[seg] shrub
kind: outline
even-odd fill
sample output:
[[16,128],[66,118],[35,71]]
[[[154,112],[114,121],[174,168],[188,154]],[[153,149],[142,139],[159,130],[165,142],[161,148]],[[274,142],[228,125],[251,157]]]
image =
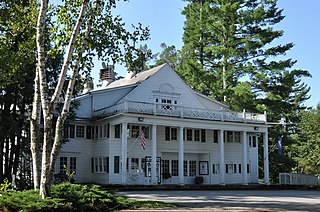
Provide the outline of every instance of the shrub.
[[38,192],[34,190],[17,191],[9,190],[6,192],[0,192],[0,211],[52,211],[58,212],[61,211],[110,211],[124,209],[143,207],[150,208],[171,206],[164,203],[148,201],[149,202],[129,200],[125,197],[115,195],[111,192],[103,190],[100,186],[94,185],[83,185],[67,183],[61,183],[63,184],[52,185],[51,198],[42,199]]
[[0,193],[1,196],[0,201],[0,211],[57,211],[70,210],[70,205],[63,204],[61,200],[60,199],[50,198],[42,199],[40,195],[39,196],[38,191],[31,190],[19,191],[8,190],[8,192],[4,192]]
[[58,184],[52,187],[51,196],[55,198],[63,199],[64,202],[70,204],[74,210],[85,211],[85,210],[96,211],[106,210],[121,209],[129,208],[133,205],[134,201],[128,200],[125,198],[116,196],[110,192],[103,190],[100,186],[94,185],[85,185],[66,183]]

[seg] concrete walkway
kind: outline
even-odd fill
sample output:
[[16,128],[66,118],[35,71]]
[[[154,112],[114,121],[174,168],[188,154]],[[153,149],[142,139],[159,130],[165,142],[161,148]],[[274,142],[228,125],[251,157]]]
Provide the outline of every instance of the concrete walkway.
[[[320,191],[312,190],[265,190],[267,191],[259,190],[217,190],[213,191],[207,190],[191,190],[175,191],[169,190],[171,191],[137,191],[119,192],[116,194],[125,196],[131,199],[142,200],[163,201],[161,202],[173,203],[179,205],[175,208],[145,210],[139,210],[142,211],[153,211],[157,210],[164,211],[190,211],[188,210],[197,211],[320,211]],[[129,211],[140,211],[138,210],[126,210]]]

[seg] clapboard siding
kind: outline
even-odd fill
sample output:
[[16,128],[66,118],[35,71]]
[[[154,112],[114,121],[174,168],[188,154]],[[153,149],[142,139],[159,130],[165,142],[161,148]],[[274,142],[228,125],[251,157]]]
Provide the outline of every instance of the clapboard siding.
[[168,66],[164,66],[161,70],[142,83],[131,92],[128,96],[128,100],[154,103],[154,92],[159,91],[160,85],[166,83],[171,85],[174,89],[174,93],[179,94],[179,106],[181,103],[185,107],[204,108],[196,97],[192,90],[186,85],[172,69]]
[[91,162],[92,148],[91,141],[83,140],[78,140],[70,139],[70,141],[64,144],[62,149],[59,154],[58,157],[55,173],[59,173],[59,158],[62,157],[76,157],[76,173],[74,177],[77,183],[87,183],[91,182]]

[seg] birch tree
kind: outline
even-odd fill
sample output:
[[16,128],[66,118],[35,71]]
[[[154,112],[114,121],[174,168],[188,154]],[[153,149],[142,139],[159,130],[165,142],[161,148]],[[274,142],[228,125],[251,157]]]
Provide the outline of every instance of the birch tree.
[[[69,114],[70,107],[72,98],[74,94],[74,87],[79,74],[88,74],[93,65],[92,60],[94,56],[109,63],[115,63],[121,61],[122,57],[125,53],[124,50],[130,46],[131,40],[135,40],[143,41],[149,38],[149,29],[143,28],[141,24],[134,28],[132,33],[128,32],[120,16],[113,16],[112,11],[116,6],[116,1],[87,0],[75,1],[67,0],[63,1],[64,5],[59,5],[52,10],[48,10],[49,6],[48,0],[42,0],[40,6],[37,25],[37,64],[33,108],[31,122],[31,141],[34,170],[34,176],[35,188],[40,188],[40,195],[44,198],[49,195],[51,184],[50,180],[53,174],[55,162],[62,143],[62,131],[64,123]],[[62,51],[65,58],[59,74],[59,78],[55,86],[50,86],[47,81],[46,62],[47,56]],[[54,49],[46,52],[45,39],[46,32],[50,34],[50,39],[49,43]],[[43,135],[37,134],[39,131],[40,108],[42,110],[43,118]],[[54,24],[49,33],[47,30],[46,25],[49,20]],[[62,104],[62,109],[59,113],[57,109],[58,104]],[[54,125],[53,115],[57,116],[57,120]],[[42,149],[41,158],[40,157],[40,145]],[[40,141],[41,136],[44,139]],[[39,165],[41,160],[41,168]]]

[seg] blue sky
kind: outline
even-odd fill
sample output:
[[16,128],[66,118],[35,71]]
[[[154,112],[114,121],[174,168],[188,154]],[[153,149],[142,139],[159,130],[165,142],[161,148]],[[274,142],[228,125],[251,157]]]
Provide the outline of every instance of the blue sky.
[[[320,7],[320,0],[278,0],[278,9],[284,9],[283,14],[287,17],[275,27],[284,31],[284,36],[278,41],[283,44],[293,42],[295,45],[291,51],[287,53],[286,57],[298,60],[294,68],[307,70],[313,75],[312,79],[303,79],[311,88],[311,99],[306,102],[306,106],[316,106],[320,101],[319,95],[320,89],[319,60],[320,43],[319,28],[320,15],[319,11]],[[175,45],[177,49],[181,49],[184,19],[184,17],[180,14],[186,3],[180,0],[131,0],[128,2],[119,2],[116,12],[121,15],[128,26],[140,22],[145,26],[149,26],[151,33],[151,38],[147,43],[154,54],[161,51],[160,45],[163,41],[168,45]],[[98,63],[93,71],[93,77],[97,80],[101,63]],[[120,66],[116,66],[116,71],[121,75],[125,75],[125,68]]]

